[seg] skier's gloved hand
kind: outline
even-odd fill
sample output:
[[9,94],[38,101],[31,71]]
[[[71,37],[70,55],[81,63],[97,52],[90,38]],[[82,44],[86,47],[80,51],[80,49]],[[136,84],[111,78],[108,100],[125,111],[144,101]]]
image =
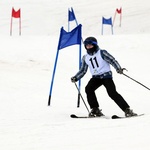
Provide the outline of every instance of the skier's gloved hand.
[[71,77],[71,82],[75,83],[77,80],[77,78],[75,77]]
[[123,72],[124,68],[121,68],[116,70],[118,72],[116,73],[123,74]]

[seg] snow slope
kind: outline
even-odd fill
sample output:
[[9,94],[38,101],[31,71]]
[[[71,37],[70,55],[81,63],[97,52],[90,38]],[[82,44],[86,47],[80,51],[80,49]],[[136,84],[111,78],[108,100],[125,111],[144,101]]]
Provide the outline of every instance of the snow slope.
[[[73,7],[78,23],[82,23],[83,39],[90,35],[95,36],[98,40],[100,47],[109,51],[118,60],[122,67],[127,68],[128,72],[125,73],[145,85],[149,87],[150,83],[149,77],[150,71],[149,52],[150,46],[149,42],[150,34],[149,18],[150,8],[148,0],[143,1],[141,0],[134,1],[114,0],[115,1],[106,0],[83,1],[57,0],[53,1],[49,0],[2,0],[0,4],[0,21],[0,91],[0,148],[3,150],[62,150],[74,150],[78,149],[83,150],[97,150],[101,149],[106,150],[150,150],[150,145],[149,141],[150,137],[149,132],[150,118],[149,101],[150,95],[149,90],[122,75],[117,74],[113,67],[112,69],[115,83],[118,91],[127,101],[136,113],[145,113],[144,116],[135,118],[118,120],[104,119],[72,119],[68,116],[73,113],[80,115],[87,115],[87,111],[81,100],[79,109],[77,106],[77,91],[73,83],[70,82],[70,78],[78,71],[78,46],[76,45],[62,49],[59,54],[51,101],[51,106],[47,106],[52,75],[59,36],[60,29],[63,25],[67,31],[67,15],[69,7]],[[108,116],[115,114],[122,116],[125,115],[107,95],[105,90],[102,86],[96,92],[99,102],[104,114]],[[106,27],[103,37],[101,34],[101,16],[105,17],[114,16],[115,8],[123,8],[122,26],[119,28],[119,18],[116,18],[114,29],[114,35],[110,35],[110,28]],[[18,20],[13,19],[13,36],[9,36],[10,28],[10,16],[12,7],[17,9],[21,7],[22,17],[22,35],[18,36]],[[91,76],[89,71],[82,80],[81,92],[86,102],[86,96],[84,92],[84,88]],[[85,53],[84,46],[81,54]],[[76,23],[72,22],[72,26]]]

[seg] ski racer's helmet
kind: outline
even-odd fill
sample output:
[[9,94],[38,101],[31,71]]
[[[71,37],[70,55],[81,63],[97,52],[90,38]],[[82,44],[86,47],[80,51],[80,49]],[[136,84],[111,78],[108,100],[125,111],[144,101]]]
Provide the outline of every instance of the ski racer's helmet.
[[[85,49],[86,49],[88,54],[91,55],[92,55],[96,52],[97,52],[99,47],[98,46],[97,39],[96,38],[91,36],[92,37],[87,37],[84,42]],[[85,46],[89,44],[94,46],[93,47],[89,49]]]

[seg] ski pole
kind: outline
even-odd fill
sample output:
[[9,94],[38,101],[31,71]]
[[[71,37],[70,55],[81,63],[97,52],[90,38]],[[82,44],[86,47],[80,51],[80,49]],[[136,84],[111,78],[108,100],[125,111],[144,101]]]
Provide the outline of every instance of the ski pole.
[[123,75],[129,78],[139,84],[146,88],[146,89],[150,90],[150,88],[149,88],[138,81],[134,79],[123,73]]
[[83,96],[82,96],[80,91],[79,88],[78,89],[76,82],[75,85],[81,98],[89,114],[89,112],[90,112],[84,100]]

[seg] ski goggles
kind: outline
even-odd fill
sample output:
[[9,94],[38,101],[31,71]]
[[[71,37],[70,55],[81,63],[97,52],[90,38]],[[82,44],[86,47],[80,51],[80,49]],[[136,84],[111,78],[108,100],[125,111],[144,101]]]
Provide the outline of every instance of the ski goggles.
[[95,41],[90,40],[88,41],[84,41],[84,45],[89,45],[87,44],[92,45],[97,45],[97,42]]

